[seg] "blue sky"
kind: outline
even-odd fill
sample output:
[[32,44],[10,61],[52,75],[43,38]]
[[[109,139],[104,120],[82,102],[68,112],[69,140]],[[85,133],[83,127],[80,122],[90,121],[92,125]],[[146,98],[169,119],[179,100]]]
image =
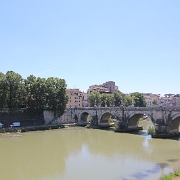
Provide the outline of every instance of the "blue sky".
[[0,0],[0,72],[6,73],[9,69],[18,73],[24,78],[32,74],[38,77],[56,77],[65,79],[67,83],[67,88],[78,88],[82,91],[86,91],[90,85],[97,84],[101,84],[107,81],[115,81],[121,91],[125,93],[137,92],[142,92],[146,93],[150,92],[163,95],[166,93],[180,93],[180,80],[179,76],[180,66],[180,0],[92,0]]

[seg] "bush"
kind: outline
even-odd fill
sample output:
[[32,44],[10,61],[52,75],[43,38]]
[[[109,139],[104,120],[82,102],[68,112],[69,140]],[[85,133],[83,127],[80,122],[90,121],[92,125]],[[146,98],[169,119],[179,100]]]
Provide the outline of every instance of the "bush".
[[90,128],[90,124],[89,124],[84,127],[89,128]]
[[148,134],[152,135],[155,134],[156,134],[156,132],[154,126],[149,126],[148,129]]
[[180,177],[180,170],[176,171],[175,172],[171,174],[161,178],[160,180],[171,180],[176,178],[174,177]]

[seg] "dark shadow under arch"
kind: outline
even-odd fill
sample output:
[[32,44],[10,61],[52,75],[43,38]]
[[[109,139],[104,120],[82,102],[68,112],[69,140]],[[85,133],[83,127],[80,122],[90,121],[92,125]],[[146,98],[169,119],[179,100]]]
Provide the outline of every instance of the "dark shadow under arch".
[[169,133],[178,133],[179,131],[180,120],[180,116],[176,118],[171,122],[171,123],[169,127]]
[[90,114],[88,112],[84,112],[80,114],[79,122],[89,122],[91,118]]

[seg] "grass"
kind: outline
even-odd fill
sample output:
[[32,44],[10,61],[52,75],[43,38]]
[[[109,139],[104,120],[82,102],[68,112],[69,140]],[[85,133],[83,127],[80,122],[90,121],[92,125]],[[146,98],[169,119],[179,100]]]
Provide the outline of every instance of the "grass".
[[160,180],[174,180],[172,179],[176,180],[180,179],[180,170],[179,170],[175,171],[175,172],[161,178]]
[[35,131],[42,131],[47,130],[58,129],[67,127],[64,125],[48,125],[50,126],[45,125],[45,126],[43,125],[41,126],[36,126],[28,127],[24,127],[8,128],[2,128],[0,129],[0,133],[15,133],[20,132],[24,133],[22,132]]
[[156,134],[154,126],[149,126],[148,129],[148,134],[152,135],[155,134]]

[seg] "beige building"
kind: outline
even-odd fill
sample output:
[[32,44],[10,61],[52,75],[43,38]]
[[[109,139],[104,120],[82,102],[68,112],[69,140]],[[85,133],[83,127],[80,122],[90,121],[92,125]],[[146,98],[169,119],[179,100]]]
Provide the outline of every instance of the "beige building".
[[116,86],[114,81],[108,81],[102,84],[102,85],[108,89],[111,93],[115,93],[113,92],[118,90],[118,86]]
[[157,106],[160,102],[160,95],[159,94],[145,93],[141,93],[144,95],[146,102],[146,106],[153,106],[154,105],[153,102],[154,101],[158,104],[156,104]]
[[161,97],[160,100],[161,105],[166,106],[180,106],[180,95],[178,94],[176,95],[172,94],[168,96],[166,94],[165,97]]
[[93,85],[88,87],[90,88],[87,90],[87,92],[88,94],[94,91],[96,91],[102,93],[110,93],[109,89],[101,85]]
[[82,107],[88,107],[89,106],[88,103],[88,97],[87,93],[83,92],[82,93]]
[[96,91],[102,93],[114,93],[114,91],[118,91],[118,86],[116,86],[114,81],[108,81],[100,85],[95,85],[89,86],[89,88],[87,92],[88,93],[93,92],[91,91]]
[[65,106],[70,107],[82,107],[82,101],[83,93],[78,89],[67,89],[66,92],[69,97],[69,100],[67,105]]

